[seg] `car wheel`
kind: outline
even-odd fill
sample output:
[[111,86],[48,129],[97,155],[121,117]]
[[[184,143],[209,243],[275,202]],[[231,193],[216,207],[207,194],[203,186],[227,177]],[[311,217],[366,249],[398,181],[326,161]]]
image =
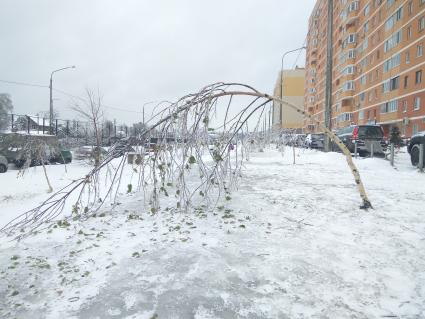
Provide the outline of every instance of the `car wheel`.
[[419,147],[418,145],[414,145],[411,149],[410,154],[411,160],[411,164],[416,167],[419,163]]
[[7,166],[3,164],[0,164],[0,173],[5,173],[7,170]]

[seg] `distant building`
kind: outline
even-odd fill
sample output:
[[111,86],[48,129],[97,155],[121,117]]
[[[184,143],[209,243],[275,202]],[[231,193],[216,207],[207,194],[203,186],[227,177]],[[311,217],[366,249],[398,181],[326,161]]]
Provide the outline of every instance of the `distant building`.
[[[284,70],[282,74],[279,72],[274,91],[274,96],[280,97],[284,100],[289,102],[297,106],[302,110],[304,109],[304,96],[305,74],[305,69],[297,67],[295,70]],[[273,130],[288,129],[296,129],[301,130],[303,126],[303,115],[297,112],[292,108],[285,104],[281,105],[280,103],[274,102],[273,105],[273,113],[272,120]]]
[[333,20],[332,90],[331,129],[337,129],[354,124],[380,124],[387,136],[392,126],[398,126],[405,137],[409,137],[419,131],[425,130],[425,47],[425,0],[402,0],[373,1],[365,0],[333,1],[333,17],[327,15],[328,0],[318,0],[310,17],[307,41],[305,111],[315,119],[305,118],[304,129],[308,132],[320,131],[317,121],[324,125],[324,109],[325,99],[327,36],[328,19]]

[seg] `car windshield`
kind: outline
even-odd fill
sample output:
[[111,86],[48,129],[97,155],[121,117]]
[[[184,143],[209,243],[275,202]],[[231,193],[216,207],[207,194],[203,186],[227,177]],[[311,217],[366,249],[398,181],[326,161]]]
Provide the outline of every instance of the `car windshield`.
[[369,138],[381,138],[383,137],[383,133],[381,128],[378,126],[360,126],[359,129],[359,136]]
[[312,134],[312,139],[323,139],[323,134]]

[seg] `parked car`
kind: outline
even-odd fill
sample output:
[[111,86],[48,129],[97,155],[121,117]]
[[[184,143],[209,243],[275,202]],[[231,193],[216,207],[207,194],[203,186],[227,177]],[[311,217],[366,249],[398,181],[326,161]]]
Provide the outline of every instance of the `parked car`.
[[[97,147],[95,146],[82,146],[75,150],[75,157],[77,160],[94,159],[95,151],[96,153]],[[99,151],[101,157],[105,156],[108,152],[102,147],[101,148],[100,146]]]
[[0,173],[5,173],[7,171],[8,167],[8,162],[6,158],[7,157],[5,157],[1,155],[0,156]]
[[[365,156],[371,153],[372,147],[374,154],[378,154],[382,155],[386,152],[387,145],[384,139],[384,133],[382,129],[379,125],[353,125],[337,130],[336,134],[350,151],[350,152],[354,153],[355,149],[355,144],[357,141],[357,151],[360,156]],[[334,144],[334,150],[339,148]]]
[[51,159],[51,162],[61,163],[62,164],[66,164],[71,163],[73,158],[72,155],[71,151],[62,148],[61,147],[60,152],[58,155]]
[[24,164],[28,162],[30,166],[40,165],[42,160],[46,165],[60,154],[60,147],[58,139],[56,136],[49,135],[33,134],[11,133],[2,133],[0,136],[0,151],[9,163],[14,163],[17,168],[21,168]]
[[[425,131],[416,134],[412,136],[408,145],[407,148],[411,158],[411,162],[413,166],[418,166],[419,162],[419,158],[420,146],[421,143],[425,143]],[[422,163],[425,167],[424,163]]]
[[109,151],[115,159],[116,158],[123,156],[126,152],[135,152],[134,148],[127,144],[129,142],[127,141],[119,141],[111,147]]
[[323,149],[324,147],[324,142],[325,134],[323,133],[316,133],[314,134],[308,134],[305,140],[304,146],[308,148],[317,149]]

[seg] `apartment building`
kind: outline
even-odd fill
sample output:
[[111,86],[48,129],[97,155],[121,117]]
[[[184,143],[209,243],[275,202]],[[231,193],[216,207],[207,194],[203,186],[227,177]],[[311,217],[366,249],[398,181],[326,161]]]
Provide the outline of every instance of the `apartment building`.
[[[301,109],[304,109],[304,94],[305,72],[305,68],[297,68],[290,70],[283,70],[283,72],[279,72],[274,89],[274,95],[280,97],[281,95],[284,100],[297,106]],[[272,123],[274,130],[285,129],[297,129],[302,131],[303,125],[303,115],[286,105],[274,102],[273,104]]]
[[[425,57],[424,53],[425,37],[425,0],[334,0],[333,13],[332,97],[332,129],[337,129],[354,123],[363,124],[380,124],[383,128],[387,136],[392,126],[397,125],[404,136],[409,137],[416,132],[425,130]],[[307,40],[306,78],[305,93],[305,111],[314,116],[314,120],[304,119],[304,129],[309,132],[318,131],[317,121],[324,122],[326,52],[327,48],[327,27],[328,23],[327,12],[328,0],[318,0],[309,21],[309,30]]]

